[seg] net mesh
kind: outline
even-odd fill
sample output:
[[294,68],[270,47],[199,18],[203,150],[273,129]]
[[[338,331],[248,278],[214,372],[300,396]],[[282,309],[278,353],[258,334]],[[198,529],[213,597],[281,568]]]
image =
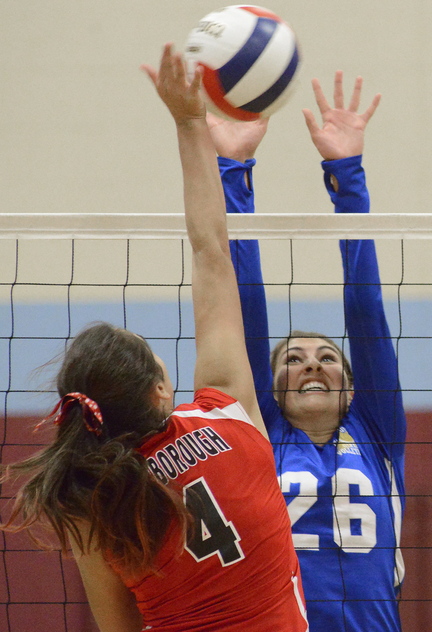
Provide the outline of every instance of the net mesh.
[[[58,364],[50,361],[61,354],[69,340],[87,323],[104,320],[146,336],[155,352],[165,360],[175,388],[176,404],[191,400],[195,351],[190,282],[190,255],[182,216],[82,216],[78,224],[74,216],[15,216],[4,216],[0,262],[0,394],[3,400],[0,423],[1,459],[5,463],[23,458],[48,441],[49,435],[33,432],[33,424],[51,409],[56,400],[53,380]],[[407,570],[399,606],[405,630],[429,629],[432,625],[432,506],[430,492],[432,455],[430,437],[432,417],[431,371],[432,357],[432,256],[429,240],[432,236],[431,216],[376,216],[341,218],[320,214],[318,224],[309,216],[276,216],[228,217],[231,238],[260,238],[272,344],[294,329],[323,331],[347,350],[348,344],[344,320],[342,271],[337,239],[342,238],[379,238],[377,244],[386,313],[399,362],[401,383],[408,420],[406,460],[407,503],[401,543]],[[0,585],[0,630],[7,632],[79,632],[96,630],[74,562],[61,557],[59,551],[40,552],[25,534],[1,534]],[[8,515],[6,505],[17,487],[7,482],[2,488],[0,501],[1,517]]]

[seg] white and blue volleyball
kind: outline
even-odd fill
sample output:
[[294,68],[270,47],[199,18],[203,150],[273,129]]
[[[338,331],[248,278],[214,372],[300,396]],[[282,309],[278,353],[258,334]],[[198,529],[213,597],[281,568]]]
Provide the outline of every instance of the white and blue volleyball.
[[209,110],[219,116],[237,120],[250,121],[269,116],[281,107],[288,99],[292,82],[299,65],[299,53],[296,37],[290,26],[274,13],[264,8],[250,5],[235,5],[222,8],[206,15],[190,33],[185,46],[185,60],[189,78],[193,76],[196,66],[200,65],[203,69],[203,95]]

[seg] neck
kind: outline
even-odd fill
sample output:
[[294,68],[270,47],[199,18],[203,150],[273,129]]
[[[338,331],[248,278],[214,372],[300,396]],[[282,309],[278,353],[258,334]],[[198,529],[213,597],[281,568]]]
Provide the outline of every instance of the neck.
[[328,416],[323,416],[322,413],[317,415],[312,415],[307,418],[296,419],[288,418],[288,420],[292,426],[304,431],[315,445],[324,446],[332,437],[334,433],[338,428],[340,424],[339,419],[335,419],[334,415]]
[[323,446],[329,442],[333,435],[337,427],[330,431],[310,430],[304,430],[304,431],[315,445]]

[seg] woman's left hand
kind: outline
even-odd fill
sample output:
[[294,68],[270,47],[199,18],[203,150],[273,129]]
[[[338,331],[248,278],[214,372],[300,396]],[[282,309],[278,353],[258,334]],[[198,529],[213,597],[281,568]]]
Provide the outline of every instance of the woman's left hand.
[[313,142],[324,160],[334,160],[362,154],[364,146],[364,130],[379,104],[381,98],[380,94],[375,95],[370,105],[362,115],[358,111],[363,81],[362,77],[357,77],[349,105],[346,109],[344,105],[343,82],[343,71],[336,71],[334,85],[334,107],[332,108],[325,97],[318,79],[313,79],[312,84],[317,104],[322,115],[323,125],[320,129],[311,110],[304,108],[303,113]]

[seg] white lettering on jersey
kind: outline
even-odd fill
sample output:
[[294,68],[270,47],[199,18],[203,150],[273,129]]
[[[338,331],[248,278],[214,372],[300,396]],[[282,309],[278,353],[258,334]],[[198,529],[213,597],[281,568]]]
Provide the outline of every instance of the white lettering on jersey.
[[[376,532],[376,514],[366,503],[353,500],[354,496],[350,494],[350,485],[358,486],[358,497],[372,497],[374,493],[372,482],[364,473],[358,470],[347,468],[339,468],[332,478],[333,504],[333,518],[334,540],[345,552],[362,553],[369,553],[375,546],[377,541]],[[354,523],[356,527],[354,532]]]
[[[368,553],[376,544],[376,513],[362,499],[375,495],[372,484],[366,475],[359,470],[340,467],[332,478],[333,503],[333,539],[345,552]],[[283,493],[292,493],[292,485],[298,485],[298,494],[287,504],[292,527],[307,513],[318,500],[318,479],[311,473],[307,471],[286,471],[280,478],[280,485]],[[295,548],[299,550],[319,550],[319,535],[315,533],[293,533],[293,540]],[[359,502],[351,492],[350,485],[357,485]]]
[[[314,505],[318,498],[318,479],[311,473],[307,471],[286,471],[280,478],[280,484],[282,492],[290,493],[291,489],[291,485],[299,485],[299,489],[298,494],[291,501],[288,506],[288,510],[292,526]],[[295,549],[319,550],[319,538],[318,534],[302,533],[292,533],[293,541]]]

